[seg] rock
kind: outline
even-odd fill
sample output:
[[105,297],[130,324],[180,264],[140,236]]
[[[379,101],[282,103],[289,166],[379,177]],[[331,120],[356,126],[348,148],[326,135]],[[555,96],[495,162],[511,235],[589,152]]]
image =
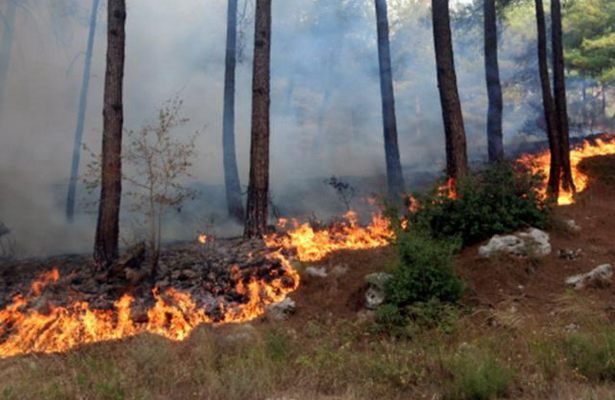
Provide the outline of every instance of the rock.
[[272,304],[266,307],[266,315],[270,318],[276,321],[283,321],[285,320],[296,311],[296,303],[289,297],[280,302],[275,304]]
[[574,323],[571,323],[564,327],[564,332],[569,333],[573,333],[578,331],[580,326]]
[[310,277],[325,278],[328,276],[328,275],[325,268],[323,267],[313,267],[311,266],[305,269],[305,274]]
[[384,272],[377,272],[365,276],[365,280],[368,285],[364,298],[364,304],[366,308],[372,310],[383,304],[386,298],[386,291],[385,293],[386,284],[392,277],[392,275]]
[[571,232],[577,232],[581,231],[581,227],[578,225],[574,219],[569,219],[564,221],[564,224],[567,230]]
[[566,278],[566,284],[571,287],[577,290],[581,290],[588,286],[601,286],[608,285],[612,282],[613,272],[613,266],[610,264],[604,264],[597,267],[591,271],[585,274],[580,274]]
[[378,288],[384,290],[387,282],[392,278],[391,274],[384,272],[375,272],[377,273],[372,273],[365,276],[365,281],[370,285]]
[[340,277],[346,274],[349,270],[349,269],[348,265],[344,264],[342,265],[336,265],[330,272],[332,276],[336,277]]
[[508,254],[521,257],[532,256],[543,257],[551,254],[551,247],[549,235],[545,232],[535,228],[531,228],[526,231],[518,232],[511,235],[496,235],[486,244],[479,248],[479,257],[488,258],[498,254]]
[[234,344],[240,342],[250,342],[254,340],[257,336],[257,332],[255,328],[250,324],[241,324],[233,326],[230,333],[224,337],[224,341],[230,344]]
[[571,261],[576,259],[581,255],[582,251],[582,249],[578,249],[574,250],[570,249],[560,249],[558,253],[558,257],[561,259],[567,260]]

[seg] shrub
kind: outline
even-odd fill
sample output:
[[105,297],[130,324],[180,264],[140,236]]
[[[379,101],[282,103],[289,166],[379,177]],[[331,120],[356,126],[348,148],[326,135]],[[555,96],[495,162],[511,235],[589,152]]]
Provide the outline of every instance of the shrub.
[[425,195],[416,196],[421,207],[409,216],[411,224],[430,231],[434,237],[441,238],[459,237],[464,245],[470,245],[488,238],[495,234],[512,232],[529,226],[544,228],[549,219],[549,206],[540,197],[538,191],[542,181],[541,177],[503,162],[467,177],[457,183],[456,188],[457,195],[455,199],[449,198],[448,193],[440,189],[436,189]]
[[471,349],[466,349],[454,355],[445,361],[445,368],[452,378],[445,386],[444,393],[444,398],[450,400],[487,400],[506,395],[515,375],[513,370],[499,361],[490,351],[473,348]]
[[398,258],[392,277],[386,284],[387,302],[401,308],[420,302],[428,302],[434,299],[444,302],[457,302],[462,296],[464,289],[463,283],[453,270],[453,256],[459,248],[458,242],[454,240],[445,241],[434,239],[424,232],[414,230],[410,232],[400,232],[397,242]]
[[564,343],[564,349],[569,365],[587,378],[596,381],[615,381],[615,333],[610,331],[606,331],[601,334],[575,334],[570,336]]

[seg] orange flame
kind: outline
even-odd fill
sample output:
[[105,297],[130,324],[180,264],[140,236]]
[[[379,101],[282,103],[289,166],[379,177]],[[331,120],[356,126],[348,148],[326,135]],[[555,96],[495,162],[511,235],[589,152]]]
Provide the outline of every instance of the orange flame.
[[147,332],[159,335],[175,341],[185,340],[198,325],[208,323],[237,323],[252,320],[263,314],[267,305],[279,302],[299,286],[299,275],[279,252],[266,256],[273,261],[279,261],[282,266],[281,270],[273,270],[271,279],[263,280],[251,277],[246,281],[242,278],[237,267],[234,272],[237,293],[246,296],[248,302],[227,304],[222,298],[218,299],[219,317],[214,318],[208,315],[203,308],[199,307],[189,294],[168,288],[162,295],[157,288],[153,292],[155,303],[147,312],[147,322],[137,323],[131,318],[133,297],[126,294],[114,303],[114,310],[100,310],[90,308],[88,303],[79,301],[65,307],[49,304],[45,312],[32,309],[32,304],[41,299],[41,294],[47,285],[58,280],[60,275],[56,269],[44,274],[32,284],[32,297],[27,297],[20,295],[15,296],[12,303],[0,311],[0,357],[7,357],[28,353],[49,353],[62,352],[81,345],[124,338]]
[[325,230],[314,230],[309,223],[299,224],[297,220],[292,221],[294,228],[282,235],[275,234],[267,236],[265,240],[269,247],[282,248],[295,251],[299,260],[306,262],[312,262],[321,260],[334,251],[345,250],[358,250],[369,249],[387,246],[395,236],[388,219],[377,213],[373,215],[371,223],[367,226],[363,227],[359,225],[357,214],[350,210],[344,216],[344,221],[336,224]]
[[[585,159],[592,157],[615,154],[615,135],[602,135],[594,141],[586,140],[572,148],[570,153],[571,169],[576,188],[576,193],[580,193],[587,189],[589,180],[588,176],[579,170],[579,164]],[[537,154],[530,154],[522,156],[519,160],[520,163],[527,167],[534,173],[539,173],[546,178],[540,193],[542,196],[546,197],[547,187],[546,179],[548,179],[550,167],[550,153],[548,149]],[[574,193],[560,189],[558,200],[558,205],[569,205],[575,203]]]
[[209,239],[208,235],[204,233],[200,233],[197,239],[199,243],[204,245],[205,244],[207,243]]

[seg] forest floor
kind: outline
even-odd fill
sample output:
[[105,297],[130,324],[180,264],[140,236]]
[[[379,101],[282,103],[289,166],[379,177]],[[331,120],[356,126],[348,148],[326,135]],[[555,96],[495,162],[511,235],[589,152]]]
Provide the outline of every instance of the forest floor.
[[[336,253],[317,265],[330,270],[339,265],[348,265],[348,272],[342,276],[322,278],[303,276],[300,288],[290,296],[297,304],[296,313],[285,321],[258,320],[248,324],[200,327],[187,341],[177,343],[147,334],[116,342],[96,344],[58,355],[30,355],[0,360],[0,399],[240,399],[301,400],[305,399],[342,400],[367,399],[487,399],[492,394],[512,399],[615,400],[615,286],[587,288],[579,292],[566,287],[565,278],[605,263],[615,264],[615,157],[606,157],[591,162],[591,187],[580,196],[576,204],[556,209],[556,220],[574,219],[582,230],[572,233],[556,223],[550,231],[553,254],[542,259],[478,258],[476,246],[465,249],[456,259],[456,269],[469,285],[463,308],[432,328],[419,328],[398,336],[383,331],[360,306],[365,274],[389,269],[394,258],[393,249]],[[559,258],[560,249],[582,249],[581,256],[572,260]]]

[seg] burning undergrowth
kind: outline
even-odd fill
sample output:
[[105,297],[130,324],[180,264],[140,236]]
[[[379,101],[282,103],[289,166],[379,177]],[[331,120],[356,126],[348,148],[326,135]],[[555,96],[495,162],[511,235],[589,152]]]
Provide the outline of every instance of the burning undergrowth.
[[46,353],[61,352],[85,344],[124,338],[143,333],[152,333],[174,340],[183,340],[200,324],[235,323],[252,320],[264,314],[266,306],[281,301],[299,286],[299,276],[281,252],[269,249],[259,242],[235,240],[185,246],[162,253],[158,270],[154,278],[140,279],[134,268],[124,268],[125,276],[96,275],[93,268],[85,268],[86,262],[74,264],[72,268],[63,268],[63,274],[56,267],[42,274],[31,283],[24,281],[5,291],[0,312],[0,358],[27,353]]
[[[593,157],[615,154],[615,134],[601,134],[592,136],[579,140],[575,140],[572,145],[570,156],[572,174],[576,187],[576,193],[561,189],[559,194],[558,201],[558,205],[569,205],[575,203],[575,195],[586,190],[589,183],[589,177],[581,171],[579,167],[581,162],[585,159]],[[550,151],[548,149],[535,153],[527,154],[523,155],[519,158],[519,162],[531,169],[533,173],[538,173],[544,177],[549,177],[550,157]],[[544,184],[541,190],[541,195],[546,196],[547,188],[546,178]]]

